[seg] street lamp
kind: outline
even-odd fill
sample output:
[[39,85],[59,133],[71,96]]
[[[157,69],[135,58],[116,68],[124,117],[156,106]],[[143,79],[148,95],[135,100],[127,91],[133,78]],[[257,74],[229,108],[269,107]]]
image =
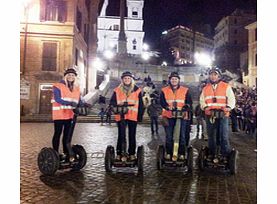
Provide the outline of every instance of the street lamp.
[[200,65],[202,66],[209,67],[212,65],[212,60],[211,56],[205,53],[202,53],[196,52],[194,56],[195,57],[195,61]]

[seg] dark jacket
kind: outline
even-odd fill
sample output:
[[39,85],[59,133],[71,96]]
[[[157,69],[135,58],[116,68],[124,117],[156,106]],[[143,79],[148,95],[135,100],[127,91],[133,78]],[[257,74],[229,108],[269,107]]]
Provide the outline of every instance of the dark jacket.
[[149,117],[158,117],[161,113],[161,106],[157,104],[153,104],[149,105],[147,109],[147,114],[148,112]]

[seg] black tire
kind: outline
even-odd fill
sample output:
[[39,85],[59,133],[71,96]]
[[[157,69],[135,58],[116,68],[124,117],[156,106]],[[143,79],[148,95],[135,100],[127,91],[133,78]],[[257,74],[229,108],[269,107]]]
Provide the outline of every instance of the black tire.
[[114,154],[114,150],[113,146],[109,145],[110,146],[107,146],[105,154],[105,168],[106,172],[110,172],[112,171],[112,167],[115,155]]
[[193,169],[193,149],[191,145],[189,148],[188,146],[188,156],[187,160],[188,172],[191,173]]
[[59,169],[59,165],[60,161],[58,152],[51,148],[46,148],[46,147],[42,149],[41,150],[39,154],[38,153],[38,157],[37,161],[39,169],[43,175],[54,175],[57,170]]
[[138,170],[139,172],[143,172],[144,158],[144,148],[143,146],[139,146],[137,150],[137,160]]
[[229,164],[230,172],[233,176],[234,175],[237,173],[237,163],[238,155],[238,151],[233,149],[230,154],[229,159]]
[[72,168],[72,170],[79,170],[83,168],[86,164],[87,160],[87,155],[85,149],[84,150],[83,146],[79,145],[74,145],[73,144],[72,149],[75,155],[75,159],[79,162],[75,164],[74,164]]
[[157,161],[157,168],[158,170],[162,170],[163,168],[164,158],[165,150],[163,145],[159,145],[157,151],[156,159]]

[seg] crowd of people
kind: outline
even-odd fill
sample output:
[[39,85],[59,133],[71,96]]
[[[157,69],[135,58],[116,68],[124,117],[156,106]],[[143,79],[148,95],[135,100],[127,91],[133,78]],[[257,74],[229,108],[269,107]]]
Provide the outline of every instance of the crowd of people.
[[255,87],[251,89],[239,88],[234,89],[234,92],[236,96],[237,104],[236,102],[236,107],[232,110],[231,114],[232,126],[232,131],[234,132],[243,131],[247,134],[252,135],[250,136],[256,137],[257,123],[257,91]]

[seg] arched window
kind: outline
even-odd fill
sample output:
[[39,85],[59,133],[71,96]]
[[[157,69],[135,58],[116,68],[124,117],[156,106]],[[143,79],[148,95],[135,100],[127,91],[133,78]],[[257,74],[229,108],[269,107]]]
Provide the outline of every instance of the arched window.
[[132,17],[134,18],[138,18],[138,8],[132,8]]
[[133,45],[133,50],[136,50],[136,46],[137,42],[136,39],[133,39],[132,43]]

